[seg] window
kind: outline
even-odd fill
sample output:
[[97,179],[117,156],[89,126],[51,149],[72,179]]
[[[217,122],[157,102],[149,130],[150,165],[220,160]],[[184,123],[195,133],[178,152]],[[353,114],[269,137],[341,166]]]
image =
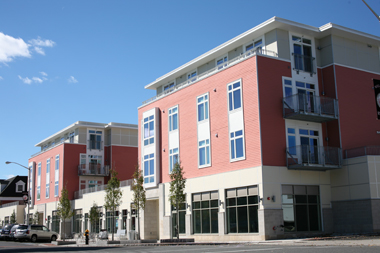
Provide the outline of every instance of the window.
[[294,68],[297,70],[301,70],[307,72],[313,72],[314,67],[313,66],[313,62],[314,58],[312,56],[311,40],[310,39],[302,38],[298,36],[292,36],[293,47],[294,63]]
[[232,111],[241,108],[241,99],[242,101],[241,94],[241,85],[240,81],[239,81],[232,84],[228,85],[229,106],[229,111]]
[[216,65],[218,70],[219,70],[227,66],[228,58],[228,56],[226,55],[224,56],[216,59]]
[[37,186],[37,200],[40,200],[40,186]]
[[239,188],[226,190],[226,194],[227,230],[228,233],[258,233],[258,201],[259,199],[257,186],[250,186]]
[[74,143],[74,141],[75,133],[73,132],[72,131],[69,135],[69,141],[70,143]]
[[89,144],[89,148],[92,149],[96,149],[100,150],[101,149],[102,131],[89,130],[89,139],[90,137]]
[[88,213],[85,213],[85,219],[84,226],[84,230],[87,230],[88,229],[88,225],[89,219]]
[[320,207],[319,186],[302,186],[282,185],[282,204],[284,224],[284,231],[287,232],[315,231],[321,231],[321,220]]
[[56,198],[59,194],[59,157],[60,159],[59,155],[56,155],[55,160],[55,180],[54,191],[54,195]]
[[208,93],[197,98],[197,108],[198,118],[198,122],[200,122],[209,118],[208,97]]
[[189,73],[188,74],[187,78],[189,82],[193,82],[196,81],[197,77],[196,79],[197,73],[196,69],[195,71],[193,71]]
[[193,194],[192,198],[193,226],[194,232],[195,234],[204,233],[218,233],[218,220],[219,202],[218,191],[208,192]]
[[[119,212],[117,211],[115,211],[115,215],[114,216],[112,211],[107,211],[106,214],[106,228],[109,233],[116,232],[117,232],[118,228],[118,218]],[[112,230],[113,227],[113,232]]]
[[50,159],[47,159],[46,170],[46,186],[45,190],[46,190],[45,198],[48,199],[50,195]]
[[41,174],[41,163],[38,163],[38,175],[40,178]]
[[38,174],[37,181],[37,200],[40,200],[40,194],[41,178],[41,163],[42,162],[38,163],[37,176]]
[[103,184],[102,181],[98,180],[88,180],[88,187],[91,188],[95,187],[99,187]]
[[125,230],[127,229],[127,223],[128,215],[127,217],[128,211],[129,210],[125,209],[123,210],[122,211],[122,229]]
[[292,155],[296,155],[296,140],[295,129],[293,128],[289,128],[287,129],[288,137],[288,141],[289,153]]
[[154,183],[154,176],[155,172],[154,167],[154,154],[144,155],[144,184],[153,183]]
[[241,130],[234,132],[230,133],[230,142],[231,154],[231,158],[232,160],[245,157],[244,156],[244,141],[243,130]]
[[59,229],[60,225],[60,217],[58,215],[58,211],[53,211],[52,214],[52,231],[57,232],[55,233],[60,233]]
[[177,211],[175,206],[172,205],[172,236],[175,237],[176,235],[177,219],[177,215],[179,215],[179,234],[183,234],[186,233],[186,223],[185,219],[186,215],[186,203],[180,203],[179,206],[179,210]]
[[81,233],[82,231],[81,229],[82,209],[77,209],[79,210],[74,210],[74,214],[73,219],[74,220],[73,225],[73,232],[76,233]]
[[102,215],[103,215],[102,211],[102,207],[98,207],[98,211],[99,217],[94,221],[96,222],[91,223],[91,229],[90,231],[97,233],[99,233],[100,229],[101,229],[103,224],[102,225],[103,220]]
[[24,186],[22,185],[17,185],[17,192],[22,192],[24,190]]
[[170,89],[174,88],[175,84],[174,82],[173,82],[165,86],[164,87],[164,91],[166,91]]
[[154,143],[154,117],[152,114],[151,116],[144,118],[144,146]]
[[199,142],[199,147],[198,145],[199,153],[199,165],[200,167],[210,165],[210,143],[209,139],[204,140],[200,141]]
[[102,156],[96,155],[88,155],[89,165],[88,171],[86,171],[86,174],[90,174],[95,175],[102,174],[103,171],[101,166],[102,164]]
[[[263,45],[263,39],[260,38],[260,39],[255,40],[248,43],[244,46],[244,49],[246,53],[247,51],[247,56],[251,55],[253,51],[255,51],[261,53],[261,52]],[[252,52],[249,52],[250,51]]]
[[174,107],[174,108],[169,109],[169,131],[173,131],[178,129],[178,107]]
[[178,152],[179,150],[178,148],[174,148],[169,151],[169,165],[170,163],[169,173],[171,173],[177,162],[178,163],[179,161],[178,156],[179,156]]

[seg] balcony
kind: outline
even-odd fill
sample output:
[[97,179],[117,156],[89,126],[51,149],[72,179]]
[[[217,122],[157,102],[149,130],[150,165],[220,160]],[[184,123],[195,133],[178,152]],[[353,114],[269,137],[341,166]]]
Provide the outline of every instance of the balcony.
[[294,54],[293,52],[294,62],[294,70],[298,71],[297,72],[301,71],[309,73],[312,77],[312,74],[316,74],[316,69],[315,58],[310,56],[298,54]]
[[303,94],[299,93],[294,95],[283,98],[283,117],[286,119],[291,119],[305,121],[315,122],[320,123],[338,119],[338,100],[332,98],[315,96],[310,94]]
[[166,90],[147,100],[142,102],[143,106],[172,93],[191,84],[199,81],[226,69],[245,60],[257,55],[264,55],[272,57],[278,57],[278,53],[260,48],[254,48],[254,49],[247,51],[236,57],[207,71],[193,77]]
[[89,163],[91,164],[80,164],[78,167],[78,175],[81,176],[109,176],[109,167],[108,165],[103,167],[99,164],[93,164]]
[[324,146],[299,145],[299,146],[290,147],[286,149],[287,157],[287,165],[288,169],[293,170],[323,171],[335,169],[338,169],[342,167],[342,155],[341,148]]
[[[83,189],[78,191],[74,192],[74,199],[82,199],[84,194],[86,194],[96,192],[103,191],[106,189],[107,185],[96,185],[98,186]],[[132,185],[134,181],[133,179],[129,179],[129,180],[120,181],[120,187],[132,186],[130,185]]]
[[380,146],[364,146],[366,147],[361,147],[350,149],[345,150],[344,155],[344,157],[345,159],[371,155],[372,156],[380,156]]

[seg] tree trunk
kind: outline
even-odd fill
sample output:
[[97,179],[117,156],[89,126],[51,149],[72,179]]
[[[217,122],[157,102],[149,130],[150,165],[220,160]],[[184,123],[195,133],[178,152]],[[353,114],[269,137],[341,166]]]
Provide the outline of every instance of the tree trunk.
[[62,232],[63,237],[63,241],[65,241],[65,220],[64,218],[63,225],[63,234]]
[[179,240],[179,206],[178,202],[176,207],[177,211],[177,240]]
[[113,213],[112,218],[112,241],[114,241],[114,206],[113,208],[113,212],[112,215]]
[[140,222],[139,213],[139,209],[136,209],[137,214],[136,214],[138,221],[138,230],[137,228],[138,234],[137,239],[140,240]]

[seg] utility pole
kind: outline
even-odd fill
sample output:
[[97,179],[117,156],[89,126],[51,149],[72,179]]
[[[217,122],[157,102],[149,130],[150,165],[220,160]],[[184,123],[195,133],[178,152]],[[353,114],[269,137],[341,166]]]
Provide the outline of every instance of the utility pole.
[[378,15],[377,14],[364,0],[362,0],[364,3],[376,17],[379,21],[380,23],[380,16]]

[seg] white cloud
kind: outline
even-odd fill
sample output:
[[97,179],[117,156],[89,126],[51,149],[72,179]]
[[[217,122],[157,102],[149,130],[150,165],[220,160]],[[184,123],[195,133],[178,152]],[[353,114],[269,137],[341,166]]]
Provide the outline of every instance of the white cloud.
[[15,177],[15,175],[9,174],[11,175],[7,175],[6,178],[9,179],[13,177]]
[[45,72],[41,71],[40,74],[44,76],[48,76],[49,75]]
[[41,40],[41,39],[39,36],[37,39],[33,39],[28,41],[31,45],[35,46],[48,47],[53,47],[55,44],[55,42],[51,40]]
[[72,76],[70,76],[70,78],[68,80],[69,83],[77,83],[78,81]]
[[27,77],[23,78],[19,75],[18,74],[19,79],[23,81],[23,82],[27,84],[31,84],[32,82],[32,80]]
[[31,57],[30,51],[29,50],[29,46],[23,39],[19,38],[18,39],[4,34],[0,32],[0,63],[4,63],[12,61],[14,58],[19,57]]
[[37,53],[42,55],[46,55],[45,54],[44,50],[40,47],[34,47],[34,49],[36,52]]
[[32,80],[37,83],[41,83],[44,81],[42,79],[37,77],[33,77]]
[[4,77],[0,76],[0,80],[3,80],[3,78]]

